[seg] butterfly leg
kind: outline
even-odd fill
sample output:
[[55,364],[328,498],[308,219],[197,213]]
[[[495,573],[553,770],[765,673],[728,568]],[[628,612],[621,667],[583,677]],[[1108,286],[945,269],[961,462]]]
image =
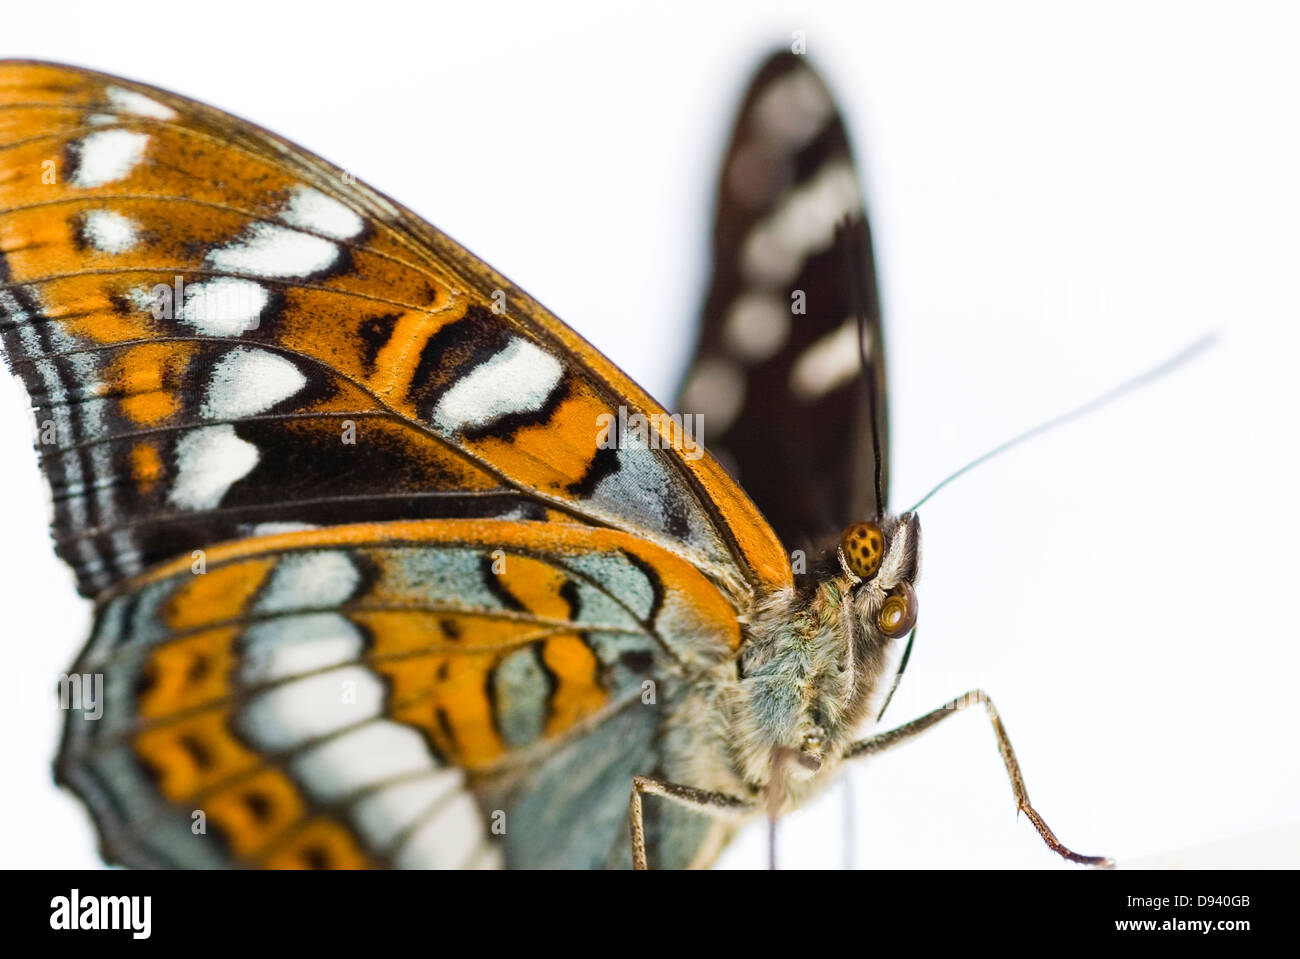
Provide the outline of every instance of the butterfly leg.
[[753,802],[726,794],[699,789],[652,777],[638,775],[633,777],[633,784],[630,802],[630,824],[633,864],[633,869],[642,870],[648,869],[643,819],[642,795],[659,796],[709,815],[716,816],[745,812],[756,808]]
[[936,725],[944,719],[971,705],[983,704],[991,722],[1019,811],[1024,812],[1049,848],[1067,860],[1078,863],[1106,867],[1113,865],[1113,861],[1105,857],[1088,856],[1077,853],[1062,844],[1031,804],[1021,771],[1009,738],[994,704],[985,691],[976,689],[965,694],[913,721],[850,746],[845,753],[845,758],[853,758],[882,752],[914,737]]

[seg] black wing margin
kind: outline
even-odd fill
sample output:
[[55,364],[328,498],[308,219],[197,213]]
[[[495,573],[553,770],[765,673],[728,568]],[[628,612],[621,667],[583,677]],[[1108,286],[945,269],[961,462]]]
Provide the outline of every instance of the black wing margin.
[[677,405],[683,412],[702,414],[704,443],[746,489],[788,548],[819,549],[835,541],[846,524],[884,513],[888,484],[888,441],[884,352],[872,244],[846,130],[824,83],[802,56],[782,52],[769,58],[751,82],[732,135],[720,177],[713,243],[714,266],[695,353]]

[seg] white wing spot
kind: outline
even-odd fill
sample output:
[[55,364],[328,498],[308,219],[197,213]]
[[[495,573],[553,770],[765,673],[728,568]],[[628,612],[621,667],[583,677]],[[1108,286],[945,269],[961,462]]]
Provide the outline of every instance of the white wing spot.
[[833,113],[833,104],[827,91],[820,81],[811,71],[801,68],[783,74],[760,96],[753,113],[762,137],[776,141],[784,151],[799,150],[829,121]]
[[214,419],[236,419],[259,414],[299,392],[307,383],[307,379],[295,364],[281,355],[260,349],[241,347],[229,351],[213,366],[202,408],[202,415]]
[[[792,368],[789,381],[792,394],[798,399],[806,401],[815,400],[841,386],[857,375],[861,366],[858,344],[858,324],[856,318],[849,317],[840,327],[811,344],[799,357]],[[864,352],[870,358],[872,344],[868,339],[864,344]]]
[[684,411],[701,413],[715,435],[725,433],[742,407],[745,396],[745,376],[734,363],[714,357],[701,360],[695,367],[682,394],[681,406]]
[[443,395],[432,412],[432,419],[438,427],[450,433],[486,425],[506,415],[540,409],[563,377],[563,367],[557,359],[529,341],[516,336],[502,349],[463,377]]
[[724,320],[723,333],[724,341],[731,353],[749,363],[761,362],[772,356],[784,345],[791,329],[791,314],[789,304],[768,293],[748,292],[733,303]]
[[178,311],[176,319],[204,334],[214,336],[237,336],[259,326],[261,314],[269,302],[269,292],[256,281],[231,277],[219,277],[203,282],[185,286],[184,303]]
[[416,828],[394,857],[394,864],[399,868],[455,867],[467,863],[485,836],[483,815],[469,792],[462,792]]
[[162,120],[174,120],[177,116],[174,110],[140,93],[118,87],[108,87],[107,92],[110,103],[119,110],[130,114]]
[[411,826],[436,803],[443,801],[451,794],[464,788],[464,773],[458,769],[445,769],[414,781],[394,783],[367,796],[356,804],[351,815],[361,833],[373,848],[384,848]]
[[334,550],[297,552],[280,560],[257,601],[257,612],[277,612],[287,609],[337,606],[351,598],[360,579],[360,575],[345,552]]
[[364,228],[364,221],[360,215],[338,200],[310,187],[297,186],[282,219],[294,226],[324,234],[339,240],[351,239],[360,234]]
[[[422,735],[413,727],[388,720],[378,719],[318,745],[296,757],[291,764],[294,774],[318,800],[330,801],[339,799],[386,780],[432,771],[437,768]],[[329,715],[335,707],[322,699],[315,706],[316,711]],[[373,679],[377,690],[384,689],[378,680]]]
[[247,236],[229,245],[210,252],[206,259],[207,264],[217,269],[268,277],[294,277],[307,276],[327,270],[338,259],[339,249],[335,243],[314,235],[285,227],[262,222],[253,224]]
[[137,244],[139,238],[136,226],[131,219],[114,211],[94,210],[87,214],[83,222],[82,235],[89,244],[101,252],[116,254],[127,252]]
[[296,679],[253,695],[237,720],[238,729],[257,747],[268,752],[287,750],[380,715],[384,699],[384,685],[373,672],[361,665],[349,665]]
[[782,286],[793,280],[805,260],[812,254],[829,247],[833,240],[836,226],[845,216],[859,210],[861,201],[857,180],[850,163],[842,161],[828,165],[805,185],[789,193],[781,202],[775,211],[758,224],[746,239],[741,254],[741,265],[750,281],[757,285]]
[[816,76],[803,67],[778,76],[759,96],[753,108],[748,138],[738,145],[726,172],[726,187],[737,201],[753,208],[764,206],[788,186],[793,175],[793,159],[833,117],[834,109],[829,94]]
[[360,659],[364,645],[358,628],[338,613],[319,613],[268,619],[254,624],[246,630],[241,641],[241,657],[239,671],[241,682],[250,686],[289,678],[340,666]]
[[92,133],[78,141],[79,153],[76,168],[71,178],[74,185],[86,188],[96,187],[125,178],[142,159],[149,141],[149,135],[140,132],[122,129],[109,129]]
[[361,576],[346,552],[332,550],[295,553],[281,559],[274,570],[268,584],[257,601],[256,609],[260,613],[315,607],[336,606],[346,601],[353,595]]
[[184,435],[176,444],[177,479],[168,496],[169,503],[180,508],[194,510],[214,509],[231,486],[252,471],[260,458],[256,446],[237,436],[232,425],[227,424],[196,429]]

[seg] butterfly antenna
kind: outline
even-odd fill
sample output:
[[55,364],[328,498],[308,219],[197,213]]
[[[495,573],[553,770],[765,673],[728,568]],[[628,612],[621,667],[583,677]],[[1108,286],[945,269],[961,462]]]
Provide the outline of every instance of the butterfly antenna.
[[1159,365],[1123,382],[1091,400],[1073,409],[1058,415],[1008,440],[969,462],[945,478],[913,505],[907,512],[915,512],[939,491],[957,478],[983,463],[1030,439],[1091,412],[1171,372],[1211,346],[1216,341],[1216,335],[1211,333],[1196,341]]
[[877,406],[878,385],[875,381],[875,368],[869,361],[866,344],[868,333],[868,301],[863,278],[863,265],[870,262],[867,235],[867,224],[865,218],[859,215],[845,217],[839,227],[847,241],[845,247],[848,260],[848,272],[852,289],[852,301],[858,329],[858,349],[867,411],[870,423],[874,472],[875,516],[882,516],[885,508],[883,489],[883,467],[880,431]]

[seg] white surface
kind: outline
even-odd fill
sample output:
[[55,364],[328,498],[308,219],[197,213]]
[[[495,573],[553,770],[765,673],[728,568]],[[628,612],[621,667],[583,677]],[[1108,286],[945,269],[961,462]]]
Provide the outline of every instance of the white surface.
[[[1130,861],[1296,824],[1300,778],[1293,693],[1300,657],[1292,611],[1297,533],[1295,386],[1300,145],[1295,119],[1297,17],[1282,4],[1026,3],[685,4],[634,18],[612,7],[345,5],[304,18],[282,5],[226,3],[218,18],[156,4],[44,8],[22,3],[7,10],[0,54],[56,58],[160,84],[255,120],[337,162],[421,213],[536,295],[662,398],[671,398],[701,293],[714,175],[736,103],[757,61],[799,29],[849,117],[875,234],[891,355],[894,505],[905,508],[948,471],[1025,427],[1075,404],[1215,329],[1220,345],[1179,374],[966,476],[927,505],[918,647],[889,715],[900,722],[976,685],[992,693],[1013,736],[1034,801],[1067,844]],[[5,610],[0,865],[92,865],[98,862],[86,817],[48,776],[59,725],[49,692],[86,635],[90,612],[48,546],[43,496],[18,387],[6,377],[0,390],[0,445],[8,523],[0,548],[0,607]],[[1056,865],[1023,818],[1017,822],[988,724],[972,711],[853,774],[858,865]],[[843,815],[838,791],[783,826],[783,865],[839,865]],[[731,867],[763,864],[763,829],[746,834],[722,860]]]

